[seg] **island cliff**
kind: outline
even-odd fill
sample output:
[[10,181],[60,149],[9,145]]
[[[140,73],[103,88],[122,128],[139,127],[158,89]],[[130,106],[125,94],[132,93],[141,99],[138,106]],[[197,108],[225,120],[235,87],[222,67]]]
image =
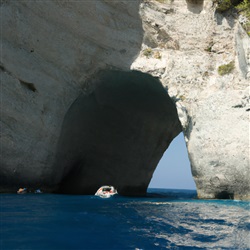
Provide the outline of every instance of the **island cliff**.
[[158,162],[172,140],[181,130],[181,124],[185,135],[192,172],[200,198],[225,198],[248,199],[250,195],[249,172],[249,107],[250,43],[249,38],[232,12],[217,13],[212,1],[151,1],[49,1],[45,4],[41,1],[16,1],[6,0],[1,2],[1,59],[0,63],[1,85],[1,133],[0,192],[13,192],[22,186],[43,188],[47,192],[80,193],[93,193],[102,184],[116,185],[120,193],[132,195],[145,193],[148,184]]

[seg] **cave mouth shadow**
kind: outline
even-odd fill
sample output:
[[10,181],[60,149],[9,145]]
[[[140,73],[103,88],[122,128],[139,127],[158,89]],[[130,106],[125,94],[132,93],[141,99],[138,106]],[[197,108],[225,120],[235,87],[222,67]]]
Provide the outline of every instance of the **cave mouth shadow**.
[[64,119],[58,144],[57,152],[54,169],[59,193],[80,194],[94,194],[101,185],[114,185],[122,195],[146,195],[147,188],[157,164],[173,139],[182,131],[176,108],[174,103],[158,79],[144,73],[136,71],[103,70],[98,73],[90,80],[90,84],[93,88],[91,93],[79,95],[67,112]]
[[234,197],[234,193],[224,190],[224,191],[219,192],[215,194],[215,199],[232,199],[233,201]]
[[200,14],[204,7],[204,0],[186,0],[188,10],[193,13],[196,14]]

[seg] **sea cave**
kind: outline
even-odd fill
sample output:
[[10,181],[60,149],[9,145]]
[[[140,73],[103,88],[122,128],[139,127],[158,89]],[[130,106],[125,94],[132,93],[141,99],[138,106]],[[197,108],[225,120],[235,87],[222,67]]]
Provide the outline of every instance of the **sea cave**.
[[181,127],[174,102],[171,99],[159,80],[147,74],[136,71],[105,70],[98,73],[91,79],[89,85],[93,88],[88,92],[84,92],[72,103],[65,116],[62,127],[54,167],[56,179],[57,192],[72,194],[93,194],[100,186],[109,184],[115,186],[121,195],[141,195],[145,194],[154,171],[163,154],[171,142],[181,131]]

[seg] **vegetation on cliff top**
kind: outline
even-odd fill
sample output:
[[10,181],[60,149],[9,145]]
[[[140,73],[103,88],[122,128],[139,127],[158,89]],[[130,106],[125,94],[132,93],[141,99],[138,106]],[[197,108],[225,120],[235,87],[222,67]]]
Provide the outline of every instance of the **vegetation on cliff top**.
[[232,72],[235,66],[234,65],[234,61],[231,61],[230,63],[223,65],[222,65],[218,67],[218,71],[219,75],[223,76],[224,75],[228,74]]
[[236,7],[240,14],[246,18],[246,22],[243,25],[243,27],[247,32],[250,37],[250,2],[249,0],[245,0],[238,5]]
[[250,1],[248,0],[213,0],[213,2],[217,4],[216,10],[222,13],[228,10],[233,9],[237,10],[238,14],[242,16],[243,18],[242,27],[245,29],[249,36],[250,36]]

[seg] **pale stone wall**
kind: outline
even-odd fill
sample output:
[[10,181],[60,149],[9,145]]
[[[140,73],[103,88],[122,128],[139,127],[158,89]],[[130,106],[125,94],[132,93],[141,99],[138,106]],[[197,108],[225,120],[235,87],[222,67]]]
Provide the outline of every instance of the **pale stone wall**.
[[1,43],[0,72],[1,76],[1,117],[0,121],[1,133],[0,143],[1,147],[1,163],[0,171],[2,190],[4,185],[14,186],[10,183],[15,182],[14,190],[21,185],[41,185],[47,181],[52,172],[52,167],[60,131],[65,114],[79,94],[87,91],[91,87],[86,84],[86,79],[95,72],[102,68],[119,68],[123,70],[128,70],[132,62],[139,52],[143,36],[142,24],[139,14],[139,1],[81,1],[26,1],[5,0],[0,3]]
[[[145,36],[141,54],[133,64],[132,68],[147,72],[159,77],[162,82],[176,102],[180,119],[182,123],[187,145],[192,171],[200,198],[214,198],[222,193],[238,199],[243,198],[249,198],[250,192],[249,137],[249,111],[250,53],[250,39],[232,14],[228,13],[223,15],[215,12],[215,8],[210,1],[197,1],[193,3],[177,0],[162,4],[157,1],[143,1],[141,8],[141,14],[145,31]],[[235,68],[231,73],[222,76],[218,74],[218,67],[234,61]],[[145,57],[145,52],[149,52]]]

